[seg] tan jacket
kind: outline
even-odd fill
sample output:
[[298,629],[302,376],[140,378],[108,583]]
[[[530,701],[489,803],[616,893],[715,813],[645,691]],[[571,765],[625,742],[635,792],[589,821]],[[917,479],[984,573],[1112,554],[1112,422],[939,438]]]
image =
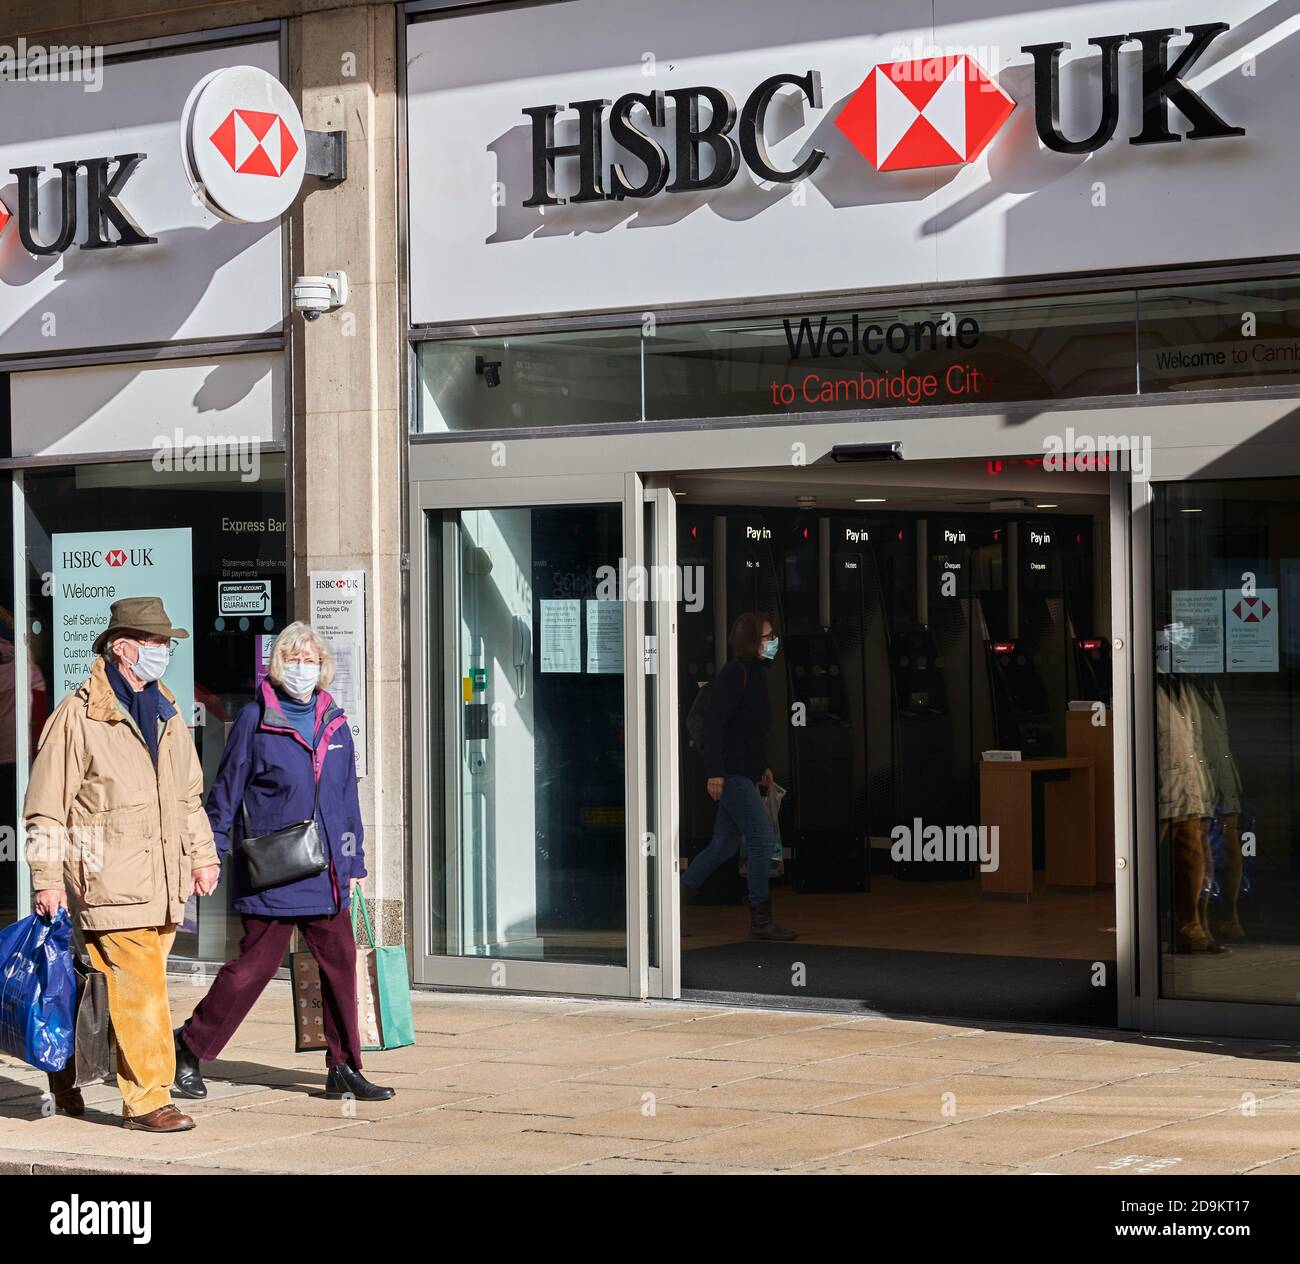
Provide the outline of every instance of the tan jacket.
[[[84,930],[108,930],[163,926],[182,922],[192,869],[219,864],[212,832],[202,805],[202,772],[191,735],[178,711],[159,725],[157,770],[137,726],[115,695],[100,659],[85,682],[60,702],[45,725],[32,767],[24,804],[26,855],[36,890],[64,888]],[[174,696],[160,685],[165,698],[174,705]]]

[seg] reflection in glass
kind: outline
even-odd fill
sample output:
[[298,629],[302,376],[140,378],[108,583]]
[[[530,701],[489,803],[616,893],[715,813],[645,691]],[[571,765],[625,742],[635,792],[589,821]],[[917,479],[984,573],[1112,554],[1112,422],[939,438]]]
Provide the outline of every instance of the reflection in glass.
[[1154,535],[1155,719],[1163,996],[1296,1004],[1300,961],[1300,787],[1294,771],[1300,703],[1300,479],[1260,479],[1155,485]]
[[447,954],[622,965],[627,961],[622,602],[600,587],[608,566],[616,576],[621,550],[621,507],[605,505],[463,511],[456,514],[452,566],[458,577],[457,675],[441,683],[455,706],[460,830],[441,858],[445,881],[433,891],[443,899],[433,918],[444,921]]
[[[158,470],[149,462],[89,464],[27,471],[24,475],[27,518],[25,528],[26,640],[30,661],[32,739],[29,754],[33,755],[44,716],[57,704],[55,658],[61,647],[48,577],[54,572],[53,536],[73,532],[103,532],[106,547],[114,531],[186,528],[191,532],[194,698],[197,722],[191,729],[204,773],[205,793],[215,778],[228,733],[240,709],[252,700],[259,666],[258,637],[269,643],[285,622],[286,568],[284,465],[282,453],[261,453],[258,480],[246,482],[240,470]],[[192,898],[172,956],[222,962],[234,955],[242,930],[241,920],[229,907],[230,885],[227,872],[213,896]],[[265,613],[244,617],[222,616],[218,589],[222,580],[268,580],[271,602]],[[101,581],[112,576],[89,573],[88,579]],[[114,591],[115,596],[152,594]],[[113,596],[103,597],[104,615]]]

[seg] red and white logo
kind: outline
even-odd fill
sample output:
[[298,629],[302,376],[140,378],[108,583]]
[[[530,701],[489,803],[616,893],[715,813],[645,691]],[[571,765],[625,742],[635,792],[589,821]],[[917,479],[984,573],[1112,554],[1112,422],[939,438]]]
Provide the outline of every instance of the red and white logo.
[[125,564],[127,560],[127,555],[121,548],[114,548],[105,552],[105,561],[108,566],[113,567],[119,567]]
[[277,113],[247,109],[232,109],[208,139],[234,171],[243,174],[279,177],[284,173],[298,152],[298,146],[290,128]]
[[1257,596],[1243,597],[1231,608],[1234,614],[1242,623],[1262,623],[1272,613],[1272,609],[1262,597]]
[[1014,109],[1016,102],[969,57],[964,54],[876,65],[834,121],[841,131],[878,171],[964,164],[979,157]]
[[306,169],[306,131],[292,96],[274,76],[254,66],[231,66],[210,73],[194,86],[182,114],[182,155],[187,176],[201,202],[216,215],[236,223],[260,223],[278,219],[297,197]]

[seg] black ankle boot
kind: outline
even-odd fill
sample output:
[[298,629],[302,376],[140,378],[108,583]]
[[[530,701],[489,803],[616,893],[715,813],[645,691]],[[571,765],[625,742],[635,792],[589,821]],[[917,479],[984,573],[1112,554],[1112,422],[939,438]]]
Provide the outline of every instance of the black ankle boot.
[[769,899],[757,904],[751,904],[751,935],[759,939],[777,941],[790,941],[797,938],[797,934],[780,925],[772,918],[771,900]]
[[346,1065],[339,1065],[328,1068],[326,1089],[323,1095],[329,1099],[341,1099],[348,1096],[361,1101],[377,1101],[391,1099],[396,1094],[392,1087],[382,1087],[371,1083],[358,1071]]
[[176,1028],[174,1032],[175,1059],[176,1067],[174,1082],[174,1089],[179,1096],[194,1099],[201,1099],[207,1097],[207,1090],[201,1072],[200,1060],[190,1051],[181,1036],[182,1028]]

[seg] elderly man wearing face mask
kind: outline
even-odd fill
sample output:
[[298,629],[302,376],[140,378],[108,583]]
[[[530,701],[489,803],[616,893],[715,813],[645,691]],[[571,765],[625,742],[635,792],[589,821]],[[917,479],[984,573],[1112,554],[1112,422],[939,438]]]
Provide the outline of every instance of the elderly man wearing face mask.
[[[191,733],[173,695],[160,683],[176,640],[189,634],[173,626],[159,597],[134,597],[113,602],[107,628],[92,642],[97,658],[88,678],[58,704],[42,731],[25,798],[26,853],[36,893],[33,907],[45,917],[67,906],[83,936],[92,965],[105,975],[118,1052],[118,1076],[125,1126],[152,1132],[179,1132],[195,1125],[169,1101],[174,1065],[165,964],[189,895],[211,893],[221,873],[211,829],[202,807],[202,772]],[[76,1115],[85,1112],[81,1094],[64,1080],[51,1076],[56,1105]]]
[[[207,1096],[200,1063],[217,1057],[280,966],[297,927],[320,967],[327,1074],[324,1096],[372,1101],[392,1098],[394,1090],[372,1084],[362,1076],[356,1000],[356,952],[350,917],[350,899],[361,898],[366,873],[353,744],[347,717],[326,690],[335,673],[328,645],[309,625],[295,621],[277,636],[257,699],[238,713],[206,806],[221,858],[231,855],[234,908],[241,915],[244,931],[238,957],[226,963],[188,1021],[175,1032],[176,1092],[191,1099]],[[326,869],[270,887],[255,883],[242,845],[295,827],[314,820],[324,838]]]

